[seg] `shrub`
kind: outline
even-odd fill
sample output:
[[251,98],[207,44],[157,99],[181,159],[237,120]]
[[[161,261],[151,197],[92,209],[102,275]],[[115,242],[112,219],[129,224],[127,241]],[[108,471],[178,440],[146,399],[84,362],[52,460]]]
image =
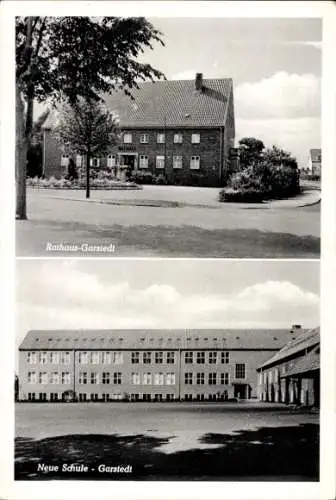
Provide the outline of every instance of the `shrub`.
[[154,179],[155,184],[160,185],[167,185],[167,180],[165,176],[161,174],[157,176]]
[[130,178],[130,181],[133,182],[140,184],[153,184],[154,178],[153,174],[151,172],[141,171],[133,171]]
[[224,188],[220,192],[219,197],[219,201],[224,202],[232,202],[253,203],[261,203],[264,199],[264,192],[260,190],[251,188],[245,189]]

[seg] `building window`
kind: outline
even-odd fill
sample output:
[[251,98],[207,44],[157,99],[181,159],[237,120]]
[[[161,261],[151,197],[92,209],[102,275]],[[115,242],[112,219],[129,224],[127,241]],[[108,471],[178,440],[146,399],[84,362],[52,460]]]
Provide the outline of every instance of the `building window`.
[[28,375],[28,384],[36,384],[37,382],[37,376],[36,372],[30,372],[29,370]]
[[107,351],[103,351],[105,352],[102,352],[102,364],[111,364],[111,352]]
[[82,164],[83,159],[81,155],[76,155],[76,167],[79,168],[83,165]]
[[100,165],[100,158],[94,157],[92,158],[90,158],[90,166],[93,167],[99,167]]
[[149,135],[147,134],[141,134],[140,139],[140,143],[144,144],[149,143]]
[[193,352],[191,351],[187,351],[185,354],[185,363],[188,364],[192,364],[193,362]]
[[171,352],[167,352],[167,364],[174,364],[175,362],[175,352],[173,351],[169,351]]
[[88,352],[79,352],[78,354],[78,358],[79,364],[88,364],[89,360]]
[[114,384],[121,385],[122,381],[122,376],[121,372],[116,372],[115,374],[114,372],[114,376],[113,378]]
[[110,373],[108,372],[103,372],[102,375],[102,384],[110,384]]
[[68,167],[70,158],[69,155],[65,154],[62,154],[61,159],[61,167],[66,167],[64,168]]
[[227,351],[222,351],[221,354],[221,363],[224,364],[228,364],[229,362],[229,352]]
[[238,379],[244,379],[245,377],[245,364],[243,363],[237,363],[235,367],[235,378]]
[[224,385],[228,385],[229,383],[229,373],[221,373],[221,384]]
[[197,364],[205,364],[205,352],[197,352],[196,360]]
[[157,385],[163,385],[164,383],[164,374],[162,373],[155,373],[154,378],[154,384]]
[[143,384],[146,385],[151,385],[152,383],[152,374],[150,373],[144,373],[143,376]]
[[165,165],[165,157],[163,156],[156,156],[156,168],[159,169],[164,169]]
[[157,136],[157,143],[161,144],[165,143],[165,133],[158,133]]
[[50,401],[58,401],[58,393],[50,393]]
[[200,142],[200,134],[198,133],[195,133],[191,134],[191,140],[192,144],[199,144]]
[[99,384],[99,374],[94,372],[91,372],[90,381],[91,379],[91,384]]
[[108,168],[112,168],[116,166],[116,155],[113,155],[111,154],[107,156],[107,164]]
[[193,381],[193,373],[191,372],[186,372],[185,375],[184,379],[185,379],[184,381],[186,385],[192,385]]
[[205,374],[203,373],[197,373],[196,376],[196,384],[199,385],[204,385],[205,381]]
[[163,352],[161,351],[159,352],[155,352],[155,363],[158,364],[162,364],[163,362]]
[[112,355],[112,363],[115,364],[123,364],[123,353],[118,351],[119,352],[113,352]]
[[176,169],[181,169],[183,165],[182,158],[182,156],[173,156],[173,168]]
[[174,134],[174,138],[173,140],[174,144],[181,144],[183,141],[183,137],[182,133],[176,133]]
[[40,352],[39,355],[39,363],[42,364],[47,364],[47,352]]
[[59,373],[57,372],[52,372],[50,376],[50,383],[53,384],[59,384]]
[[65,385],[67,385],[71,383],[70,374],[69,372],[62,372],[61,377],[61,383]]
[[198,156],[192,156],[190,160],[190,169],[199,169],[200,167],[200,157]]
[[88,381],[87,378],[87,372],[79,372],[79,384],[83,384],[86,385]]
[[36,356],[36,352],[28,352],[27,355],[27,363],[30,364],[36,364],[37,359]]
[[123,138],[123,142],[124,144],[128,144],[132,143],[132,134],[130,133],[124,133]]
[[176,380],[175,373],[167,373],[166,376],[166,384],[169,385],[175,385]]
[[138,352],[132,352],[131,355],[131,363],[134,364],[139,364],[140,360],[139,361],[140,353]]
[[61,357],[61,363],[64,364],[70,364],[70,352],[62,352]]
[[132,384],[136,385],[140,385],[141,381],[140,380],[140,374],[138,373],[132,373],[131,377],[132,381]]
[[59,353],[57,352],[51,352],[50,357],[50,362],[53,364],[59,364]]
[[151,353],[149,350],[148,352],[144,352],[143,355],[143,363],[146,364],[151,364]]
[[148,156],[144,155],[140,155],[139,160],[139,168],[148,168]]
[[209,364],[216,364],[217,362],[217,353],[216,351],[212,351],[210,352],[209,353]]
[[97,352],[93,351],[92,353],[91,351],[91,364],[95,365],[98,364],[99,364],[99,352]]
[[46,401],[47,399],[47,394],[45,393],[40,392],[39,395],[39,400],[42,401]]
[[209,385],[216,385],[217,381],[217,374],[215,373],[209,373],[208,376],[208,381]]

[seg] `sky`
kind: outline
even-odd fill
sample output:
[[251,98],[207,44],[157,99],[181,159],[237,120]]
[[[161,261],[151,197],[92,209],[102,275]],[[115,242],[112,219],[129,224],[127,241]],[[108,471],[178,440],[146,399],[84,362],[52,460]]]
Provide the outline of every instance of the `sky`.
[[193,79],[197,72],[203,73],[204,78],[216,78],[231,77],[234,83],[234,99],[236,123],[236,142],[244,136],[253,136],[263,140],[266,147],[275,144],[291,152],[297,157],[300,166],[304,166],[308,159],[309,148],[321,147],[320,126],[321,47],[322,33],[322,22],[318,19],[275,19],[173,18],[150,18],[152,24],[162,32],[165,48],[155,43],[153,51],[146,51],[142,58],[163,72],[168,79]]
[[123,260],[39,259],[39,260],[17,260],[17,347],[29,329],[88,328],[254,328],[261,327],[288,328],[295,324],[301,324],[305,327],[319,326],[319,261],[197,260]]

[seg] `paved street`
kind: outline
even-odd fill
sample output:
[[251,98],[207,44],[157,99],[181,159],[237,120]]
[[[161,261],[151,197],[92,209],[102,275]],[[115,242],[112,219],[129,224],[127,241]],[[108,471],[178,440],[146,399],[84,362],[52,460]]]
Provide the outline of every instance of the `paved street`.
[[[60,251],[52,253],[46,249],[48,241],[54,244],[86,243],[93,245],[114,244],[113,256],[202,257],[273,258],[318,258],[320,247],[320,205],[292,208],[261,208],[251,205],[242,208],[229,204],[218,204],[216,190],[201,188],[179,188],[169,189],[165,186],[161,193],[160,206],[140,206],[129,204],[130,197],[134,200],[141,196],[142,203],[148,203],[158,191],[146,186],[144,191],[113,191],[94,193],[92,197],[106,200],[85,202],[84,192],[73,192],[46,190],[28,190],[28,221],[17,221],[17,256],[62,256],[70,253]],[[125,203],[120,205],[106,203],[107,199]],[[89,256],[80,250],[70,256]],[[178,206],[181,198],[188,206]],[[94,256],[107,254],[96,252]]]

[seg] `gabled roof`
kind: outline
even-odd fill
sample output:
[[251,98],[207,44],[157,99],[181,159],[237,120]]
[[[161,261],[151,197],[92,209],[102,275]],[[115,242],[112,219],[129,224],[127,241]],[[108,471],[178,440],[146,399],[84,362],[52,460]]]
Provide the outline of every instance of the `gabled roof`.
[[121,128],[130,128],[145,127],[150,128],[181,127],[185,128],[192,127],[213,127],[224,126],[226,119],[230,96],[233,91],[233,83],[231,78],[221,79],[203,79],[201,91],[195,90],[195,80],[158,81],[139,84],[139,89],[132,89],[133,100],[121,91],[105,96],[107,107],[118,114]]
[[207,329],[161,329],[157,330],[147,329],[138,329],[126,330],[122,329],[100,330],[91,330],[38,330],[28,332],[20,346],[19,350],[88,349],[107,349],[111,350],[122,349],[166,349],[170,348],[193,349],[216,349],[264,349],[279,350],[291,339],[296,337],[289,329]]
[[311,149],[310,150],[310,156],[312,161],[319,162],[321,161],[321,149],[315,148]]
[[309,330],[305,330],[300,333],[295,340],[290,341],[277,353],[271,358],[260,366],[258,370],[266,368],[284,361],[289,358],[304,351],[306,349],[315,345],[318,345],[320,341],[320,327]]

